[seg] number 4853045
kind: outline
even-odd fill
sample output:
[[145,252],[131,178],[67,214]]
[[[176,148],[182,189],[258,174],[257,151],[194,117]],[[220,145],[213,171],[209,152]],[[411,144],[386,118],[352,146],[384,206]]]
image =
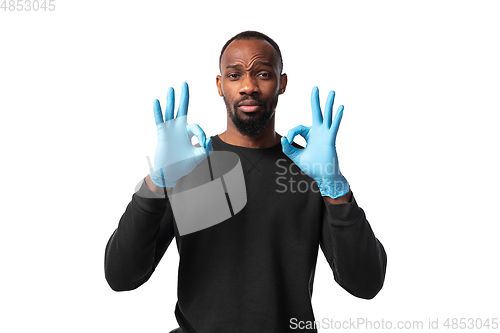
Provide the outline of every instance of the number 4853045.
[[44,1],[38,0],[4,0],[0,6],[0,9],[3,9],[5,11],[37,11],[41,10],[45,11],[49,10],[50,11],[55,11],[55,0],[42,0]]

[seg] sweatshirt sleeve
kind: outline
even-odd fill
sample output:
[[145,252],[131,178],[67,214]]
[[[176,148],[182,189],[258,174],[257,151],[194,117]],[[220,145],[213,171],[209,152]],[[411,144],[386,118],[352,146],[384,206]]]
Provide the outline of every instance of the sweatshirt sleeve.
[[117,228],[111,236],[106,246],[104,264],[106,280],[111,288],[116,291],[123,291],[135,289],[147,281],[151,276],[172,240],[174,236],[173,215],[168,198],[160,197],[151,191],[143,181],[139,191],[133,194],[132,198],[120,220]]
[[371,299],[381,290],[385,277],[387,259],[384,247],[375,236],[367,220],[364,212],[357,204],[352,194],[350,202],[343,204],[333,204],[324,199],[326,207],[323,217],[322,235],[320,245],[331,268],[336,282],[354,296],[366,299]]

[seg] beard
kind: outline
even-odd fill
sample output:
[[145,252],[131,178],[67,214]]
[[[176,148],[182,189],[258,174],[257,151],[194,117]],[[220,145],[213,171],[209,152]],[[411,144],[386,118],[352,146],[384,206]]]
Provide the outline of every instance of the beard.
[[[278,101],[278,95],[277,93],[269,105],[266,101],[257,98],[247,97],[242,98],[236,101],[231,105],[226,99],[224,95],[223,98],[227,111],[229,117],[239,132],[245,136],[255,137],[265,130],[274,114]],[[262,106],[263,110],[263,114],[250,114],[247,119],[243,119],[240,112],[238,110],[238,104],[245,100],[253,100],[259,102]]]

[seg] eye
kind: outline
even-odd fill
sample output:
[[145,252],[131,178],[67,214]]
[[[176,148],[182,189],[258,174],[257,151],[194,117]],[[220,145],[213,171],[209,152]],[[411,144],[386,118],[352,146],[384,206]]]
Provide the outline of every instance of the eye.
[[239,74],[237,73],[229,73],[228,75],[227,73],[227,78],[229,78],[231,80],[235,80],[239,78]]
[[256,76],[264,78],[269,78],[271,77],[270,73],[266,72],[261,72]]

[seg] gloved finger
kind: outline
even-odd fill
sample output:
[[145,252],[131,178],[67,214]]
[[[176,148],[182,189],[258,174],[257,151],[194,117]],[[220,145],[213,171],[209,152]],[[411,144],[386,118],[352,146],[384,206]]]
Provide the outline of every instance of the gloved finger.
[[194,159],[196,164],[198,164],[202,161],[213,152],[212,141],[209,137],[206,141],[206,147],[197,147],[194,151],[195,156]]
[[323,121],[323,119],[319,103],[319,92],[318,87],[314,86],[312,91],[311,98],[312,115],[313,121],[313,125],[321,125]]
[[212,140],[210,136],[206,141],[205,150],[206,154],[208,155],[212,152],[213,152]]
[[167,102],[165,112],[165,121],[168,121],[173,119],[174,115],[175,97],[175,93],[173,88],[171,87],[170,87],[167,92]]
[[307,141],[307,137],[311,128],[312,127],[308,127],[301,125],[299,125],[289,130],[287,134],[288,142],[291,144],[293,141],[295,137],[295,136],[300,135]]
[[294,147],[291,145],[286,137],[282,137],[281,140],[282,149],[283,153],[287,156],[293,161],[295,162],[295,159],[300,152],[298,151],[300,150],[295,147]]
[[333,128],[334,134],[336,136],[338,131],[343,114],[344,106],[342,105],[340,105],[337,111],[331,128]]
[[332,111],[335,97],[335,93],[332,89],[329,94],[325,105],[324,114],[324,119],[323,124],[325,124],[327,128],[330,128],[332,119]]
[[183,82],[181,92],[181,96],[180,101],[179,108],[177,112],[176,118],[187,115],[189,99],[189,90],[187,82]]
[[204,132],[199,125],[195,124],[187,124],[187,127],[186,127],[188,135],[190,139],[195,135],[197,138],[199,143],[201,147],[206,147],[206,136]]
[[163,123],[163,119],[162,114],[160,103],[158,99],[156,99],[153,104],[153,109],[155,120],[156,125],[162,124]]

